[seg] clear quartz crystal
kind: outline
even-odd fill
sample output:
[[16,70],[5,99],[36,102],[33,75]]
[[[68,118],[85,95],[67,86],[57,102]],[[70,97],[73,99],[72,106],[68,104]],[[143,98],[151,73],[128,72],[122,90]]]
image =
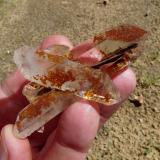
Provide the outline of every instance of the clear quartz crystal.
[[41,96],[33,102],[26,106],[18,115],[16,122],[14,126],[14,133],[16,137],[20,138],[24,138],[28,136],[34,132],[34,131],[38,130],[43,126],[50,120],[54,117],[56,116],[63,111],[70,105],[77,100],[77,97],[76,97],[72,94],[68,92],[55,91],[51,91]]

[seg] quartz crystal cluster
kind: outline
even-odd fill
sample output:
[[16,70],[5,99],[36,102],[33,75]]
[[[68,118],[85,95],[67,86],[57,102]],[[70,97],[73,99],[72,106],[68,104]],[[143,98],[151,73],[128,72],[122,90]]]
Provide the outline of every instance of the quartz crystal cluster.
[[[24,86],[23,93],[30,103],[19,113],[14,128],[14,132],[17,137],[24,138],[28,136],[46,124],[47,122],[60,113],[70,105],[81,98],[103,104],[107,107],[119,102],[121,100],[118,92],[115,88],[110,79],[121,71],[128,67],[129,62],[136,58],[138,56],[136,49],[141,39],[146,33],[144,30],[134,26],[126,25],[125,25],[109,29],[93,38],[89,49],[96,48],[99,50],[102,58],[100,62],[92,65],[85,64],[78,61],[74,57],[75,53],[73,49],[70,51],[68,47],[63,45],[53,45],[44,50],[34,48],[26,46],[16,50],[14,56],[14,60],[24,77],[30,81],[27,85]],[[106,73],[101,70],[104,64]]]

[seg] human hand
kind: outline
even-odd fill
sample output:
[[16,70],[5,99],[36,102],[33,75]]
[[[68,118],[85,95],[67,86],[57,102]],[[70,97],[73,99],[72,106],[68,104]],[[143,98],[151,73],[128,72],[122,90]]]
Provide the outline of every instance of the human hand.
[[[22,75],[17,71],[7,79],[3,84],[0,89],[0,127],[3,128],[1,131],[0,159],[5,160],[29,160],[33,159],[40,160],[76,160],[83,160],[85,157],[87,152],[91,145],[100,125],[102,124],[119,108],[120,104],[115,105],[110,107],[99,105],[93,105],[88,102],[77,102],[73,104],[69,107],[60,115],[55,118],[45,125],[45,129],[43,134],[39,133],[35,133],[27,139],[18,139],[13,135],[12,130],[13,125],[7,125],[5,124],[14,123],[17,114],[23,107],[27,105],[27,102],[25,98],[21,93],[23,87],[26,81]],[[64,36],[51,36],[46,39],[43,42],[40,46],[40,48],[46,48],[51,45],[56,44],[63,44],[68,46],[78,55],[76,55],[79,60],[86,61],[94,62],[100,59],[97,49],[93,49],[89,52],[85,52],[90,45],[90,40],[74,48],[70,41]],[[128,97],[135,88],[136,82],[134,74],[131,69],[127,69],[122,73],[116,76],[113,80],[113,82],[119,91],[121,96],[123,100],[127,99]],[[2,126],[6,125],[5,127]]]

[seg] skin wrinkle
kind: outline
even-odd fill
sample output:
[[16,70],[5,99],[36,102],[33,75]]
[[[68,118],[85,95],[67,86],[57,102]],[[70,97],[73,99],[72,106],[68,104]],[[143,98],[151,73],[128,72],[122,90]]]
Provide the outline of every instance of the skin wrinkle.
[[69,144],[66,144],[61,141],[57,141],[60,139],[56,140],[55,144],[56,143],[60,145],[65,148],[68,148],[77,152],[82,153],[86,153],[87,149],[85,151],[83,148],[83,150],[78,147],[77,147],[73,145],[73,146]]
[[84,152],[84,153],[77,150],[73,148],[67,147],[55,142],[53,146],[53,147],[58,149],[54,150],[53,149],[53,153],[50,149],[48,152],[50,153],[46,153],[49,155],[45,157],[43,157],[37,160],[50,160],[57,159],[58,156],[58,160],[72,160],[76,159],[77,160],[81,160],[85,158],[86,156],[86,152]]

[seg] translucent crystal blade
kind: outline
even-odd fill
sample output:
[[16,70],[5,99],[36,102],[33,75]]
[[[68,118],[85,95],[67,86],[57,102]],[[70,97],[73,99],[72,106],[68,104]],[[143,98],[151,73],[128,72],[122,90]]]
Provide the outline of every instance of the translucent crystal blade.
[[115,51],[121,48],[124,48],[130,45],[130,44],[137,43],[142,39],[147,32],[144,30],[136,26],[128,25],[124,25],[120,26],[106,30],[106,31],[98,35],[93,38],[93,46],[94,46],[99,50],[100,50],[102,54],[107,55],[107,54]]
[[35,131],[37,130],[45,124],[50,120],[60,113],[67,107],[75,101],[78,99],[72,94],[68,92],[55,91],[51,92],[53,91],[50,92],[45,94],[41,96],[34,101],[23,109],[18,115],[17,119],[15,123],[14,129],[14,133],[17,137],[22,138],[24,138],[30,135]]

